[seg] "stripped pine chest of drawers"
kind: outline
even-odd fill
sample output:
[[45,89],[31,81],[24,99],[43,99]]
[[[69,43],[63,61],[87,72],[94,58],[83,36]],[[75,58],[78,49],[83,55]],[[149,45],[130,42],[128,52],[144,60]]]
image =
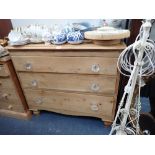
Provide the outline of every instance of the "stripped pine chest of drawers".
[[31,113],[28,108],[28,106],[21,87],[17,76],[12,63],[10,56],[0,57],[0,115],[2,116],[6,116],[18,118],[23,119],[28,119],[31,117]]
[[89,43],[77,45],[71,45],[67,44],[58,46],[54,45],[35,44],[31,44],[23,46],[13,47],[7,47],[10,54],[17,73],[22,86],[29,108],[35,113],[41,110],[45,110],[64,114],[82,116],[88,116],[101,118],[106,126],[111,124],[114,118],[115,111],[117,98],[119,78],[119,74],[117,71],[117,60],[120,53],[125,47],[124,43],[112,46],[105,46],[97,45]]

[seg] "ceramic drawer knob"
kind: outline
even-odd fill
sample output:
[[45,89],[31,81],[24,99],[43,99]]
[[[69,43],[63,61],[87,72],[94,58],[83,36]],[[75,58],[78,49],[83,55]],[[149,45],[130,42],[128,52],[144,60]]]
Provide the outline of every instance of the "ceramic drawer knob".
[[91,90],[97,92],[95,91],[99,91],[100,87],[98,84],[94,83],[91,85]]
[[25,66],[26,71],[27,70],[31,70],[32,68],[32,64],[30,63],[26,63]]
[[33,101],[37,104],[42,104],[43,103],[43,99],[39,97],[37,98]]
[[92,71],[97,73],[98,72],[100,71],[100,66],[97,64],[93,64],[91,68]]
[[92,111],[98,111],[99,109],[97,104],[91,104],[91,106],[90,107]]
[[5,94],[1,94],[0,97],[2,99],[8,99],[8,94],[4,93]]
[[37,80],[32,80],[31,83],[32,86],[35,87],[39,84],[38,83]]
[[5,99],[8,99],[8,94],[5,93],[1,96]]
[[12,104],[11,106],[10,104],[8,107],[9,110],[12,110],[13,108]]

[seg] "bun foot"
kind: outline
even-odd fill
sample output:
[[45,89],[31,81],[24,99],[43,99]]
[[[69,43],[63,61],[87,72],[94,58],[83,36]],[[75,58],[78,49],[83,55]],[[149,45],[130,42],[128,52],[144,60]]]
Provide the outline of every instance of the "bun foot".
[[104,121],[104,126],[106,127],[110,127],[112,124],[112,122]]
[[40,115],[40,111],[38,110],[33,110],[33,114],[36,115]]

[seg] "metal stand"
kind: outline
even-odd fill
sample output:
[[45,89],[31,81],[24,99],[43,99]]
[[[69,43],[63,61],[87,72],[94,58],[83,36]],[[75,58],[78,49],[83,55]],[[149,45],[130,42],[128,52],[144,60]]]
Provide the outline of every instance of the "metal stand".
[[[127,84],[124,90],[124,93],[122,98],[119,104],[118,110],[116,114],[115,119],[112,125],[112,129],[111,130],[110,135],[114,134],[121,135],[136,134],[140,134],[139,123],[140,102],[140,88],[142,84],[142,81],[141,81],[143,73],[143,66],[144,64],[143,59],[146,53],[145,52],[145,51],[147,40],[148,39],[151,26],[151,25],[150,21],[147,21],[142,25],[143,33],[139,35],[142,37],[136,42],[132,45],[134,52],[135,50],[136,55],[134,65],[130,69],[132,68],[131,74]],[[133,96],[137,82],[138,82],[139,86],[139,94],[138,98],[135,103],[134,106],[130,106],[132,105]],[[117,122],[117,121],[120,121],[118,125]],[[126,65],[128,65],[127,67],[129,67],[129,64]],[[127,71],[129,71],[128,68],[127,69]],[[123,61],[122,64],[124,63]]]

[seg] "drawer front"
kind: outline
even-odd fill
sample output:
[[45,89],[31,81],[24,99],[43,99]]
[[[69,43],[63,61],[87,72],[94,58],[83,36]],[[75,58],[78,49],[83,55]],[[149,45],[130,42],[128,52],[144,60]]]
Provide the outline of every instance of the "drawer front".
[[116,68],[117,59],[115,58],[94,57],[51,57],[41,56],[43,57],[37,56],[12,56],[13,61],[16,69],[18,71],[23,71],[40,72],[44,72],[63,73],[73,73],[92,74],[97,74],[116,75],[117,73],[117,66]]
[[6,89],[7,90],[0,90],[0,109],[3,109],[17,111],[24,112],[24,108],[23,110],[22,104],[19,99],[15,91],[14,90],[10,90]]
[[5,77],[9,76],[9,71],[6,65],[4,64],[0,64],[0,77]]
[[112,96],[115,92],[115,85],[116,77],[107,76],[101,75],[92,75],[72,74],[60,74],[42,73],[23,73],[23,72],[18,74],[21,80],[23,87],[23,88],[40,89],[49,89],[67,91],[71,91],[86,92],[101,93],[112,94]]
[[6,103],[2,102],[4,103],[0,103],[0,109],[13,111],[20,112],[25,112],[22,106],[18,104],[7,103],[9,102]]
[[21,56],[22,53],[22,56],[36,56],[36,52],[38,57],[39,56],[44,57],[44,56],[51,57],[101,57],[114,58],[118,58],[121,52],[120,50],[103,50],[105,51],[101,50],[72,50],[67,51],[59,50],[60,51],[54,50],[35,50],[35,52],[32,50],[28,50],[25,52],[19,50],[17,51],[16,51],[9,53],[13,56]]
[[56,109],[56,111],[60,110],[60,111],[64,110],[73,112],[77,113],[83,113],[84,115],[91,116],[101,117],[105,115],[111,117],[114,103],[114,98],[112,97],[107,97],[99,95],[77,94],[75,93],[55,92],[53,91],[37,90],[36,90],[24,89],[28,103],[30,109],[34,109],[45,110],[53,111],[53,109]]
[[8,89],[15,89],[14,86],[14,85],[10,78],[0,78],[0,90],[6,89],[10,90]]

